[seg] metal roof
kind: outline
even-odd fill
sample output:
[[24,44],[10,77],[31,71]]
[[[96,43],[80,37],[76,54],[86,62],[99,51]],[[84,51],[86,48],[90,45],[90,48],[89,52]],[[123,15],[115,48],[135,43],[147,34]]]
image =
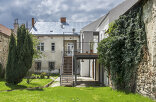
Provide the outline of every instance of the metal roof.
[[119,19],[120,16],[124,14],[129,10],[136,4],[140,1],[142,0],[126,0],[114,8],[110,10],[107,14],[107,15],[99,26],[99,29],[103,29],[103,28],[105,25],[105,20],[107,20],[108,18],[109,22],[110,23],[118,19]]
[[112,9],[106,14],[95,21],[89,24],[82,29],[82,31],[96,31],[99,26],[99,29],[103,29],[103,27],[104,27],[106,23],[105,24],[106,20],[109,20],[109,24],[110,23],[118,19],[119,17],[120,16],[124,14],[125,13],[141,0],[125,0],[125,1],[118,5],[114,8]]
[[[35,35],[63,35],[61,34],[70,35],[75,35],[73,34],[77,35],[80,34],[81,29],[89,23],[90,22],[69,22],[65,23],[55,22],[36,22],[33,28],[31,28],[30,32]],[[73,32],[74,30],[74,34]]]
[[126,0],[111,10],[110,11],[109,15],[108,15],[110,19],[110,23],[111,22],[119,18],[119,16],[123,15],[125,13],[129,10],[136,4],[141,0]]
[[105,17],[105,15],[103,16],[91,23],[82,28],[82,31],[96,31],[96,29],[98,26],[102,21]]

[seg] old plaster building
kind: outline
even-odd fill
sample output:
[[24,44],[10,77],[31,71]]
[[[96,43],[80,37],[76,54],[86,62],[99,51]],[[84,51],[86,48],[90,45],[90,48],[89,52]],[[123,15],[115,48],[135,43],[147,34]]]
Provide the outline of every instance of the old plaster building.
[[42,57],[38,59],[36,59],[31,70],[37,72],[46,72],[55,73],[59,73],[59,70],[62,65],[63,52],[66,56],[70,56],[72,55],[72,51],[75,51],[80,48],[79,45],[80,32],[81,28],[88,24],[87,22],[68,22],[65,17],[60,18],[60,22],[39,22],[33,23],[35,22],[33,18],[32,21],[32,28],[30,31],[32,34],[36,36],[39,40],[39,45],[37,46],[37,50],[40,50],[42,53]]
[[6,66],[8,54],[9,44],[9,39],[11,34],[11,30],[8,28],[0,24],[0,62],[2,65],[4,69]]

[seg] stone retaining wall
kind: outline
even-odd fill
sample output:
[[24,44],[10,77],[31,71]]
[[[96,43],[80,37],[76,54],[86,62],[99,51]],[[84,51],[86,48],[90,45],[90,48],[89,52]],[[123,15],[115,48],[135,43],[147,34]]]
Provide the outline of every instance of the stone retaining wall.
[[145,96],[148,96],[152,98],[152,99],[156,99],[156,0],[145,0],[145,3],[143,7],[143,20],[145,24],[145,29],[147,37],[147,49],[143,51],[145,52],[144,60],[140,63],[137,74],[138,74],[137,81],[136,91],[141,94]]

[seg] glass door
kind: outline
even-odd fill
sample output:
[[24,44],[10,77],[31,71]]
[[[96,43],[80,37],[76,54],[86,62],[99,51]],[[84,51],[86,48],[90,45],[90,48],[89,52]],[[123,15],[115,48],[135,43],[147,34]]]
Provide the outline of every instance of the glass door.
[[74,51],[74,43],[68,43],[67,46],[67,56],[72,56],[72,51]]

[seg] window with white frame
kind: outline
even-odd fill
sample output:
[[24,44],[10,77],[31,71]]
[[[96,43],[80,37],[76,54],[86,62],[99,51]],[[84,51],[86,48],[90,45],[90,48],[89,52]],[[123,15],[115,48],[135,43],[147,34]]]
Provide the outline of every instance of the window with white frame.
[[51,50],[54,51],[55,51],[55,43],[51,43]]
[[42,51],[44,51],[44,43],[39,43],[37,47],[37,50]]
[[49,62],[49,71],[51,71],[55,69],[55,62]]

